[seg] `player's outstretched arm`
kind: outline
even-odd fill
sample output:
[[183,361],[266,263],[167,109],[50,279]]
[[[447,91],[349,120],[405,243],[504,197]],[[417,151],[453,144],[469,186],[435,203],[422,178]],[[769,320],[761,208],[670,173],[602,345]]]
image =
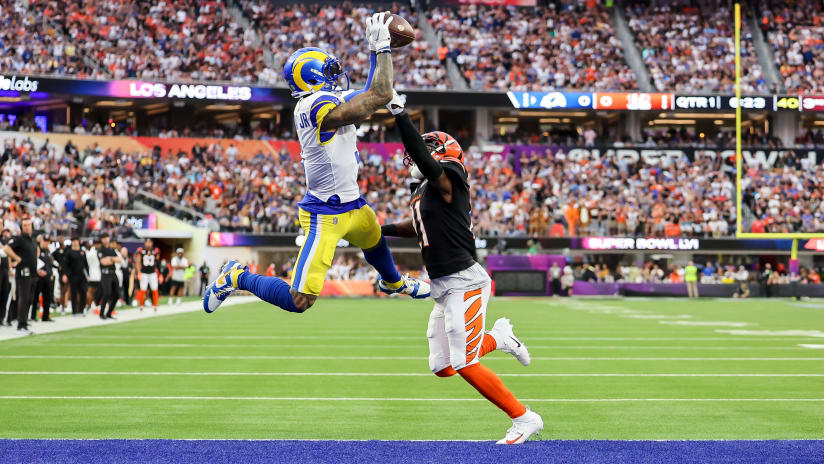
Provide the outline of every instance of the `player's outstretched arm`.
[[395,237],[409,237],[413,238],[416,237],[416,233],[413,224],[411,220],[403,222],[394,224],[388,224],[381,226],[381,231],[384,236]]
[[367,20],[367,35],[370,42],[370,49],[376,50],[377,58],[377,65],[367,89],[331,110],[324,118],[320,125],[320,132],[329,132],[343,126],[360,122],[366,120],[376,111],[389,103],[393,95],[393,65],[389,45],[390,39],[388,26],[392,18],[384,13],[377,13]]
[[407,152],[426,179],[437,187],[442,197],[446,203],[452,203],[452,182],[438,161],[433,158],[423,141],[422,137],[415,127],[404,108],[400,97],[395,93],[392,101],[386,106],[395,116],[396,125],[400,132],[402,141]]

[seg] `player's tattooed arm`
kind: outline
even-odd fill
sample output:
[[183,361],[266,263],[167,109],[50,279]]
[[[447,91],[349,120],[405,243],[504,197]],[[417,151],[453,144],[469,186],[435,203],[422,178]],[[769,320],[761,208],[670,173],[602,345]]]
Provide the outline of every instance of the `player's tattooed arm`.
[[391,53],[379,53],[377,57],[377,66],[369,89],[357,95],[350,100],[342,103],[330,111],[321,122],[319,131],[328,132],[346,125],[362,122],[368,118],[376,111],[382,108],[391,101],[393,94],[393,70]]
[[409,220],[404,222],[392,224],[388,224],[381,226],[381,231],[384,236],[399,237],[408,237],[412,238],[416,237],[416,233],[413,225],[411,220]]
[[318,296],[301,293],[293,289],[289,290],[294,303],[300,312],[304,312],[313,305]]

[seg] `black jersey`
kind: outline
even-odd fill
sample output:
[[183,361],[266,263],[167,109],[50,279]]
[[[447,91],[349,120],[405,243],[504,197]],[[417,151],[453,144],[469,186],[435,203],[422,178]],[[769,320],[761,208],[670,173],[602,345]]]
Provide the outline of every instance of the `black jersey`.
[[138,248],[136,255],[137,265],[141,273],[147,274],[151,274],[156,272],[158,268],[158,262],[159,250],[155,248],[151,250],[145,250],[142,248]]
[[[102,245],[97,248],[97,254],[98,260],[102,260],[102,259],[107,257],[112,258],[117,256],[115,250],[109,247],[103,246]],[[106,275],[113,275],[115,272],[115,265],[113,262],[107,265],[101,265],[101,274]]]
[[37,253],[37,248],[31,236],[21,234],[11,238],[7,244],[21,259],[16,268],[16,277],[21,278],[36,277]]
[[446,203],[437,188],[425,181],[415,190],[410,205],[412,209],[413,223],[422,251],[422,255],[430,278],[438,278],[464,270],[472,266],[477,260],[474,238],[471,228],[471,213],[470,193],[467,173],[460,164],[453,162],[441,162],[441,166],[452,182],[452,203]]

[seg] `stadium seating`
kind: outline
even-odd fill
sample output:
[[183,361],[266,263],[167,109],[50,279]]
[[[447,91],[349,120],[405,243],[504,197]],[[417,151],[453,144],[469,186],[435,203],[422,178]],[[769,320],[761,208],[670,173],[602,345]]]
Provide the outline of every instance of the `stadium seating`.
[[[44,229],[57,232],[74,227],[85,233],[110,227],[100,209],[130,206],[139,191],[168,201],[156,207],[215,230],[265,233],[298,231],[295,205],[304,195],[302,173],[292,142],[258,141],[238,142],[226,139],[163,139],[49,134],[49,143],[35,135],[4,133],[3,190],[18,202],[25,200],[53,222]],[[607,157],[599,161],[569,159],[564,149],[553,152],[537,145],[535,154],[522,157],[516,167],[514,152],[483,153],[475,147],[469,148],[467,164],[474,185],[473,223],[476,234],[494,236],[578,236],[582,235],[707,236],[730,236],[734,225],[733,183],[722,163],[703,158],[694,163],[626,164]],[[362,167],[359,182],[367,200],[374,205],[382,223],[408,219],[410,191],[404,186],[409,178],[397,144],[361,144]],[[187,208],[201,213],[193,219],[180,211]],[[22,205],[5,209],[19,212]],[[271,155],[271,147],[276,147],[277,156]]]
[[429,21],[437,31],[441,32],[442,39],[460,66],[471,88],[478,90],[535,90],[568,89],[617,90],[636,88],[635,77],[623,58],[620,41],[614,36],[607,11],[600,7],[567,6],[557,10],[554,5],[535,10],[511,7],[463,6],[458,9],[434,8],[429,13]]
[[[719,92],[730,93],[734,91],[734,50],[732,9],[724,4],[709,2],[698,6],[695,2],[679,1],[660,6],[646,7],[638,3],[631,6],[627,12],[628,23],[635,36],[636,43],[649,70],[653,83],[659,90],[676,91]],[[746,93],[767,92],[767,85],[754,51],[750,32],[745,20],[742,24],[742,91]]]
[[[354,84],[360,86],[365,82],[369,67],[368,52],[363,31],[363,22],[374,10],[364,7],[355,7],[348,5],[314,5],[299,3],[285,7],[262,1],[243,0],[243,11],[261,33],[266,47],[272,52],[276,69],[281,69],[282,65],[293,51],[301,47],[316,46],[328,50],[341,60]],[[445,89],[449,86],[445,71],[434,52],[425,40],[417,40],[411,45],[393,54],[395,69],[395,82],[398,88],[430,88]],[[406,6],[393,5],[393,11],[415,24],[415,16]],[[269,83],[280,84],[279,74],[276,81]]]
[[28,74],[71,75],[81,77],[96,77],[100,75],[96,68],[83,61],[83,52],[75,42],[55,33],[55,29],[34,27],[39,24],[41,13],[50,16],[54,14],[54,9],[47,8],[41,12],[36,11],[34,6],[27,9],[21,2],[13,0],[0,0],[0,9],[2,13],[2,30],[0,30],[0,70]]
[[824,232],[824,189],[820,180],[824,174],[824,169],[819,165],[811,165],[807,158],[800,156],[795,152],[788,152],[785,156],[778,160],[776,165],[769,169],[762,167],[749,169],[742,178],[742,191],[745,204],[753,215],[749,225],[750,232],[778,232],[782,233],[803,232]]
[[824,27],[822,23],[823,8],[820,2],[799,2],[795,3],[770,1],[762,12],[761,24],[774,51],[776,63],[783,78],[783,84],[788,92],[819,92],[824,90],[824,52],[822,48],[824,41]]
[[262,50],[252,45],[253,31],[243,29],[233,20],[223,1],[186,0],[172,3],[161,3],[142,1],[124,3],[95,0],[80,3],[51,0],[34,0],[29,3],[29,12],[40,12],[58,25],[61,33],[66,36],[77,49],[79,54],[97,65],[97,72],[115,79],[136,78],[149,80],[258,82],[260,76],[271,75],[264,64]]
[[[298,3],[286,6],[259,0],[189,0],[160,4],[143,0],[127,3],[92,0],[80,3],[51,0],[1,0],[5,26],[0,38],[0,68],[22,73],[185,81],[224,81],[281,85],[280,68],[292,50],[305,46],[326,47],[341,58],[356,86],[365,81],[369,58],[364,47],[362,22],[373,10],[363,6]],[[472,5],[451,8],[434,6],[423,12],[434,29],[441,34],[444,50],[436,50],[422,37],[395,55],[397,88],[451,89],[444,60],[455,59],[472,90],[637,90],[636,77],[623,57],[623,48],[613,29],[609,10],[599,5],[553,2],[548,6],[530,8]],[[732,92],[733,80],[732,12],[728,5],[714,2],[695,3],[682,0],[654,7],[642,2],[630,2],[625,15],[655,86],[661,91]],[[761,23],[788,91],[819,92],[824,81],[824,66],[821,59],[821,4],[789,3],[771,1],[763,6]],[[762,93],[770,91],[755,54],[747,20],[743,22],[743,92]],[[403,4],[394,4],[390,8],[416,25],[416,14]],[[45,27],[32,27],[45,19]]]

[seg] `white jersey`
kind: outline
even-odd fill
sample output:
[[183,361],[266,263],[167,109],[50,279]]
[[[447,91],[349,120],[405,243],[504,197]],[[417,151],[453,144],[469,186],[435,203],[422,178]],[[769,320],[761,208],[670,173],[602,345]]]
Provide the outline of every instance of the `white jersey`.
[[[173,256],[171,259],[171,265],[173,269],[172,276],[172,280],[177,281],[185,281],[185,268],[188,267],[188,260],[184,257]],[[184,269],[175,269],[174,270],[175,266],[183,266]]]
[[[89,281],[98,282],[101,280],[101,270],[96,248],[90,248],[85,254],[87,260]],[[96,252],[91,252],[94,250]]]
[[119,285],[122,286],[124,281],[123,266],[123,262],[122,257],[119,251],[115,249],[115,256],[122,259],[120,262],[115,263],[115,273],[118,279]]
[[360,160],[356,144],[357,140],[356,127],[352,125],[342,126],[331,132],[320,132],[319,128],[324,118],[332,109],[341,104],[350,91],[344,92],[320,91],[300,99],[296,106],[294,114],[295,126],[302,149],[301,154],[304,166],[308,192],[312,196],[324,203],[338,204],[350,202],[361,198],[357,180]]

